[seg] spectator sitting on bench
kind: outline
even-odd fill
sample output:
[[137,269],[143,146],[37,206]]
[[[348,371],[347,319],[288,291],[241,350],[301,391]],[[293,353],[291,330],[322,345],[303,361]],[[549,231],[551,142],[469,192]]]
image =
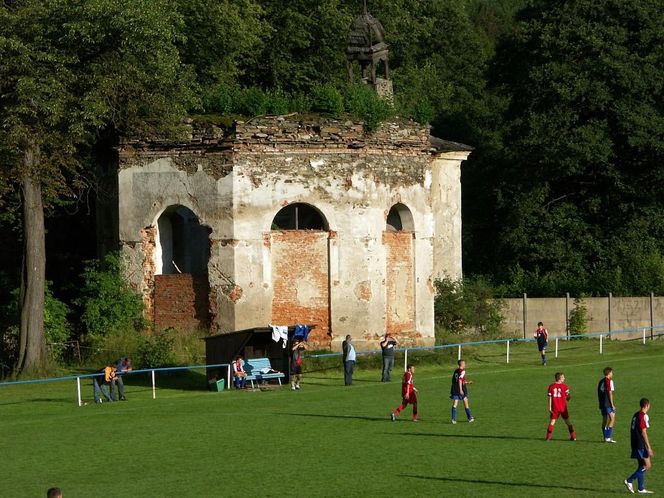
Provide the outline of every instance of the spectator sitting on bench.
[[236,389],[244,389],[245,387],[247,374],[244,368],[244,361],[242,355],[237,355],[235,360],[232,364],[233,371],[234,383]]

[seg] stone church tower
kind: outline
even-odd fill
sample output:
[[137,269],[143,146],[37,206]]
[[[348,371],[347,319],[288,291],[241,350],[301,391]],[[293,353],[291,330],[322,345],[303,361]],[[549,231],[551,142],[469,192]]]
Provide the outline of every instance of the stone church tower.
[[[429,128],[409,121],[386,122],[370,134],[359,121],[292,115],[254,118],[226,129],[192,123],[190,137],[179,142],[126,140],[118,148],[118,236],[130,283],[143,294],[148,315],[157,327],[209,328],[216,333],[269,325],[315,324],[310,339],[319,347],[340,348],[342,337],[351,333],[358,348],[376,349],[378,339],[387,329],[407,344],[434,344],[433,281],[442,276],[461,277],[461,200],[460,167],[472,148],[429,136]],[[380,80],[373,69],[383,61],[387,80],[387,45],[370,37],[368,50],[347,51],[349,66],[358,61],[372,85]],[[376,21],[368,14],[357,19],[351,32],[377,29]]]

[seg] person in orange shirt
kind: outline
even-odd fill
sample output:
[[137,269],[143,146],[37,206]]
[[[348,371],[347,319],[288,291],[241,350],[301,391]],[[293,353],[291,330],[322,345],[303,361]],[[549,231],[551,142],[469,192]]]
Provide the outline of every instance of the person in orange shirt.
[[106,387],[111,385],[115,380],[116,376],[116,364],[108,364],[104,369],[99,371],[93,378],[93,396],[96,404],[102,403],[99,393],[99,390],[108,402],[112,402],[113,400]]

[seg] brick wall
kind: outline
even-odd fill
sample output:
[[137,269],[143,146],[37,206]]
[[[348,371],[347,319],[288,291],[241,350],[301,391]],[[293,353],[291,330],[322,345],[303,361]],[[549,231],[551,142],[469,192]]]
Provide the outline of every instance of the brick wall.
[[175,274],[171,275],[156,275],[154,291],[154,322],[157,329],[172,327],[182,330],[201,329],[207,329],[209,325],[209,301],[208,297],[209,291],[207,275]]
[[272,323],[279,325],[313,324],[317,326],[309,337],[309,341],[315,347],[330,347],[330,338],[328,334],[330,328],[329,295],[328,240],[328,233],[315,231],[284,231],[272,233],[272,278],[274,289],[272,305]]
[[411,232],[383,232],[383,243],[386,248],[387,255],[386,262],[386,327],[387,331],[401,337],[411,337],[415,332],[415,314],[413,249],[412,245],[413,241]]

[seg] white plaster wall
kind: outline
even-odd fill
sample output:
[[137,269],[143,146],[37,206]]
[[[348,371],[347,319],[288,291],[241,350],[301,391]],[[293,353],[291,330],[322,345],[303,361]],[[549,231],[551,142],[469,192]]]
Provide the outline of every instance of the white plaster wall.
[[432,181],[431,192],[435,231],[433,246],[434,278],[438,279],[446,276],[457,279],[462,277],[462,248],[461,215],[461,191],[460,174],[461,162],[469,156],[470,152],[449,152],[438,155],[432,164]]
[[[332,232],[336,232],[329,241],[330,301],[331,328],[333,335],[333,348],[339,348],[345,334],[352,334],[358,347],[375,348],[385,329],[386,313],[385,276],[386,254],[382,241],[388,211],[397,201],[405,204],[411,211],[415,226],[416,331],[426,338],[421,342],[433,343],[433,297],[427,283],[432,279],[434,219],[430,206],[430,192],[424,184],[431,181],[431,173],[424,175],[421,183],[408,186],[392,186],[376,181],[363,163],[371,161],[371,171],[394,167],[389,158],[373,157],[350,160],[340,167],[349,174],[329,175],[329,163],[339,159],[325,156],[305,158],[285,155],[271,158],[269,164],[250,156],[236,162],[234,180],[234,239],[243,244],[243,252],[235,248],[236,284],[242,288],[242,297],[236,304],[236,328],[244,328],[268,323],[272,311],[266,303],[272,303],[272,274],[266,266],[270,264],[269,231],[274,215],[287,204],[301,202],[315,206],[325,217]],[[361,289],[368,287],[371,291],[371,300],[360,299]]]
[[433,250],[432,237],[417,238],[414,240],[415,254],[415,281],[416,329],[422,336],[421,340],[417,341],[423,345],[433,345],[435,341],[434,312],[433,302],[434,296],[434,291],[432,283],[433,279]]
[[[119,174],[119,203],[120,235],[132,282],[141,284],[141,229],[154,224],[164,209],[172,205],[185,205],[198,216],[201,223],[211,228],[211,252],[208,267],[216,327],[221,330],[236,330],[270,323],[273,291],[270,244],[270,226],[275,214],[288,203],[302,202],[313,205],[324,215],[332,232],[329,244],[331,328],[335,338],[332,347],[340,347],[340,339],[347,334],[354,336],[358,348],[375,348],[385,329],[386,315],[385,249],[381,241],[389,208],[399,202],[407,206],[412,214],[415,227],[414,243],[416,332],[422,335],[420,343],[433,343],[433,279],[444,275],[461,276],[461,210],[460,164],[469,153],[446,153],[432,161],[428,156],[414,156],[412,160],[394,155],[360,154],[284,154],[238,155],[232,173],[217,180],[205,172],[204,163],[215,159],[202,157],[195,172],[179,170],[172,158],[164,157],[133,165],[125,158]],[[363,288],[371,289],[371,300],[357,298]]]
[[[204,162],[215,158],[201,158],[195,172],[187,172],[177,168],[172,158],[166,157],[156,158],[147,162],[142,162],[137,158],[121,158],[121,168],[118,174],[119,238],[123,248],[123,255],[127,263],[127,279],[137,288],[143,288],[143,260],[141,242],[141,229],[155,225],[160,214],[169,206],[180,205],[187,207],[198,217],[201,224],[209,226],[212,230],[211,239],[220,241],[232,234],[232,222],[228,209],[232,201],[232,176],[228,175],[216,180],[204,171]],[[210,268],[210,274],[219,273]]]

